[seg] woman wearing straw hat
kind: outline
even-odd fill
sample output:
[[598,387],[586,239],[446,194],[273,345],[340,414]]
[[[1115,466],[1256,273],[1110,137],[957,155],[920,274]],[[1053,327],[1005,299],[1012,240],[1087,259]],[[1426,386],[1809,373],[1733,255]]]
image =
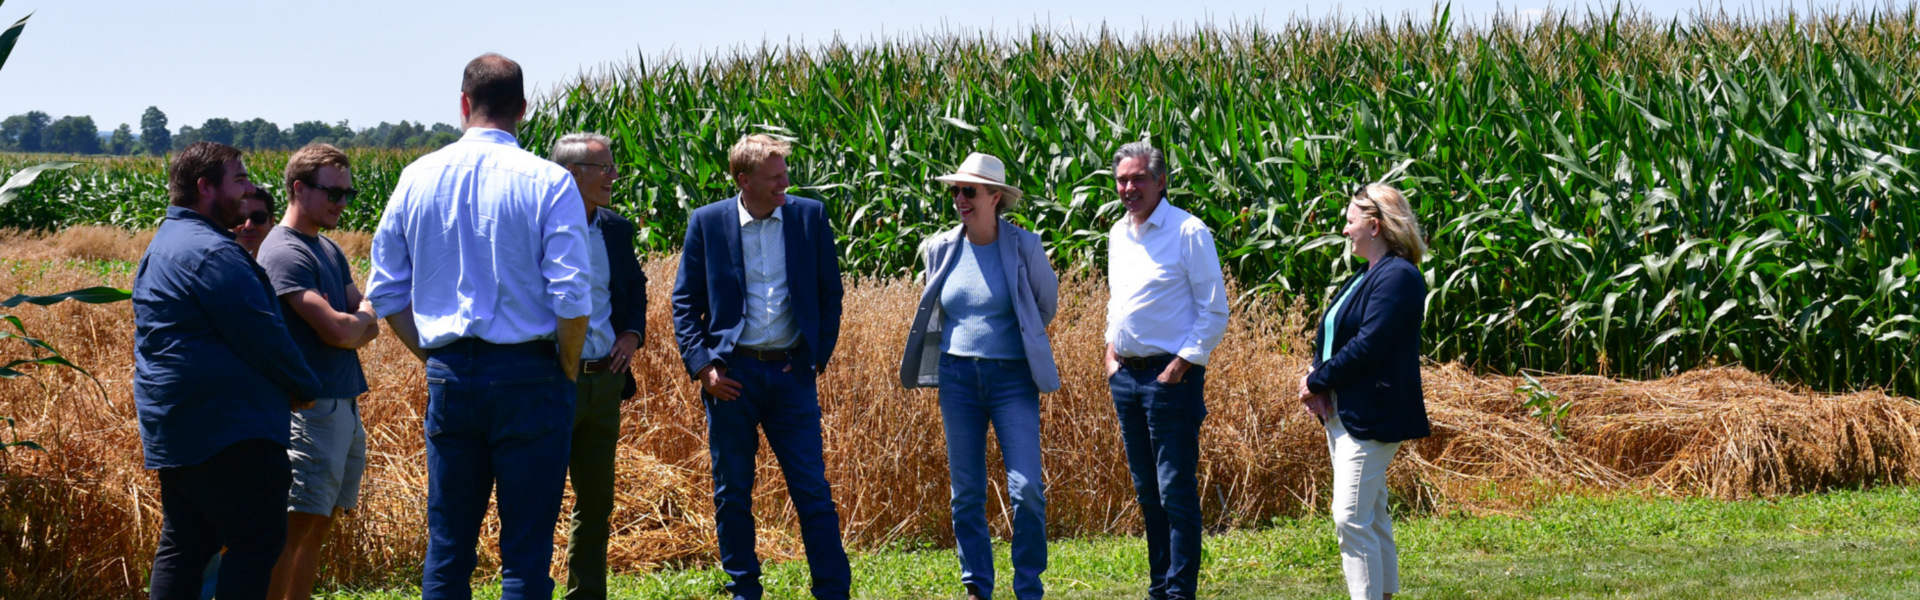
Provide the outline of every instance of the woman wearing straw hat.
[[1426,250],[1418,223],[1405,196],[1391,186],[1371,183],[1351,198],[1343,234],[1351,241],[1352,251],[1367,262],[1334,294],[1335,301],[1322,318],[1309,373],[1300,382],[1299,398],[1325,426],[1334,472],[1332,511],[1350,595],[1355,600],[1389,599],[1399,591],[1397,555],[1388,512],[1386,469],[1403,441],[1430,436],[1419,371],[1421,332],[1426,286],[1418,267]]
[[935,178],[947,184],[961,224],[924,242],[921,249],[927,283],[914,318],[900,368],[901,383],[907,388],[937,387],[949,460],[952,518],[962,570],[961,578],[971,599],[990,600],[994,581],[993,555],[985,511],[987,487],[985,436],[989,424],[996,433],[1006,469],[1013,514],[1014,595],[1019,599],[1040,598],[1047,559],[1038,394],[1058,390],[1061,384],[1045,329],[1056,313],[1058,282],[1038,236],[999,218],[1019,205],[1022,192],[1006,184],[1005,168],[998,158],[977,152],[967,157],[956,173]]

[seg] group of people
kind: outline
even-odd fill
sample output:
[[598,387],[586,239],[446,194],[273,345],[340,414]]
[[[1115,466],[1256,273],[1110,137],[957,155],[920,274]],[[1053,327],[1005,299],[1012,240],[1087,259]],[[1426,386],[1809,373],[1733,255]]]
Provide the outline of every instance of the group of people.
[[[203,598],[203,581],[222,599],[310,597],[322,546],[335,520],[354,512],[367,457],[357,397],[368,389],[356,351],[380,335],[379,321],[425,365],[428,534],[422,596],[469,599],[482,523],[491,500],[498,509],[502,598],[551,598],[552,531],[569,477],[575,494],[566,553],[566,598],[606,598],[606,559],[622,401],[637,394],[630,361],[645,342],[648,283],[633,246],[635,227],[609,207],[618,174],[610,138],[589,132],[562,136],[545,159],[520,148],[514,132],[527,107],[520,67],[490,53],[468,63],[460,92],[465,136],[405,168],[374,235],[366,292],[359,291],[340,247],[322,234],[355,198],[347,155],[322,143],[299,149],[284,170],[287,213],[273,226],[274,199],[254,186],[237,149],[197,143],[174,156],[169,175],[170,209],[135,276],[136,396],[147,467],[159,471],[164,522],[149,589],[155,600]],[[821,201],[789,195],[789,142],[750,134],[730,148],[728,169],[739,194],[692,211],[671,296],[674,334],[686,374],[698,384],[707,422],[719,556],[732,598],[762,598],[752,494],[763,434],[780,467],[798,517],[816,599],[849,598],[852,576],[826,471],[817,379],[829,366],[839,337],[844,291],[831,222]],[[992,428],[1003,456],[1012,521],[1013,596],[1040,599],[1048,560],[1039,397],[1062,387],[1047,330],[1058,308],[1058,281],[1039,237],[1004,218],[1023,203],[998,157],[975,153],[938,181],[945,183],[960,224],[920,245],[925,286],[901,354],[901,386],[937,388],[946,443],[960,586],[969,599],[990,599],[997,585],[987,518],[987,432]],[[1203,534],[1198,472],[1208,364],[1229,323],[1229,299],[1212,233],[1203,221],[1168,202],[1169,168],[1162,152],[1145,142],[1121,146],[1111,165],[1124,215],[1109,232],[1109,302],[1103,361],[1149,546],[1149,598],[1196,598]],[[1335,474],[1332,509],[1351,595],[1372,600],[1399,592],[1384,473],[1401,442],[1429,435],[1418,368],[1425,242],[1405,197],[1377,183],[1352,196],[1344,232],[1365,264],[1337,290],[1315,336],[1312,369],[1300,381],[1297,400],[1325,426]]]

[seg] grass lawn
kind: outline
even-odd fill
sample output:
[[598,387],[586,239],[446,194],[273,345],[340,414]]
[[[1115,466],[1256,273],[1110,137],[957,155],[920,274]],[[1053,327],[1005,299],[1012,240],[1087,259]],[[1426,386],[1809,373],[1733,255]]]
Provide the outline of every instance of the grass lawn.
[[[1731,502],[1629,498],[1560,500],[1518,516],[1433,516],[1404,519],[1395,525],[1402,552],[1403,599],[1458,598],[1920,598],[1920,489],[1893,488],[1761,501]],[[1278,520],[1269,527],[1207,537],[1201,597],[1224,599],[1289,598],[1345,598],[1336,545],[1329,522],[1323,517]],[[1143,599],[1146,550],[1140,539],[1103,538],[1053,542],[1046,580],[1050,597],[1076,599]],[[958,598],[957,567],[951,550],[882,551],[854,557],[855,597],[894,599]],[[612,583],[615,598],[651,599],[718,598],[724,576],[714,568],[615,577]],[[807,598],[805,563],[780,563],[767,566],[768,598]],[[418,596],[414,590],[384,590],[331,596],[370,600]],[[999,546],[1000,595],[1011,598],[1005,545]],[[498,597],[496,582],[478,590],[477,598]]]

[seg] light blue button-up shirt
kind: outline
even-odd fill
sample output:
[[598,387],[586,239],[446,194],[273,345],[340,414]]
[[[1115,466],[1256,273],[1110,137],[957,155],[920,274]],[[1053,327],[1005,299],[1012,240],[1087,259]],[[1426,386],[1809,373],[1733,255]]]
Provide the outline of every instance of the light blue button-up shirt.
[[610,262],[607,253],[603,231],[591,219],[588,224],[588,243],[591,260],[590,282],[592,307],[581,357],[588,360],[596,360],[608,357],[611,353],[615,338],[611,323]]
[[513,135],[496,129],[469,128],[459,141],[415,161],[404,170],[374,237],[367,295],[381,318],[411,307],[423,348],[436,348],[467,336],[500,345],[555,338],[557,319],[590,315],[590,260],[584,203],[568,170],[519,148]]
[[786,259],[783,218],[778,208],[766,219],[754,219],[743,202],[738,206],[746,293],[743,328],[737,343],[741,346],[760,349],[787,349],[799,344],[799,330],[793,318],[786,272]]

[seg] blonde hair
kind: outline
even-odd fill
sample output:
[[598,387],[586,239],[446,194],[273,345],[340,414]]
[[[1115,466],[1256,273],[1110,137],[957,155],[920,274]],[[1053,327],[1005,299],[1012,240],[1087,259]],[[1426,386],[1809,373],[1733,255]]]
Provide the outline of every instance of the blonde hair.
[[764,162],[775,157],[783,159],[791,155],[791,144],[767,134],[754,134],[741,137],[729,150],[729,174],[734,177],[751,174]]
[[1381,236],[1387,245],[1389,254],[1399,256],[1416,265],[1421,263],[1427,250],[1422,231],[1409,202],[1399,190],[1384,184],[1374,183],[1365,186],[1351,198],[1352,204],[1380,224]]

